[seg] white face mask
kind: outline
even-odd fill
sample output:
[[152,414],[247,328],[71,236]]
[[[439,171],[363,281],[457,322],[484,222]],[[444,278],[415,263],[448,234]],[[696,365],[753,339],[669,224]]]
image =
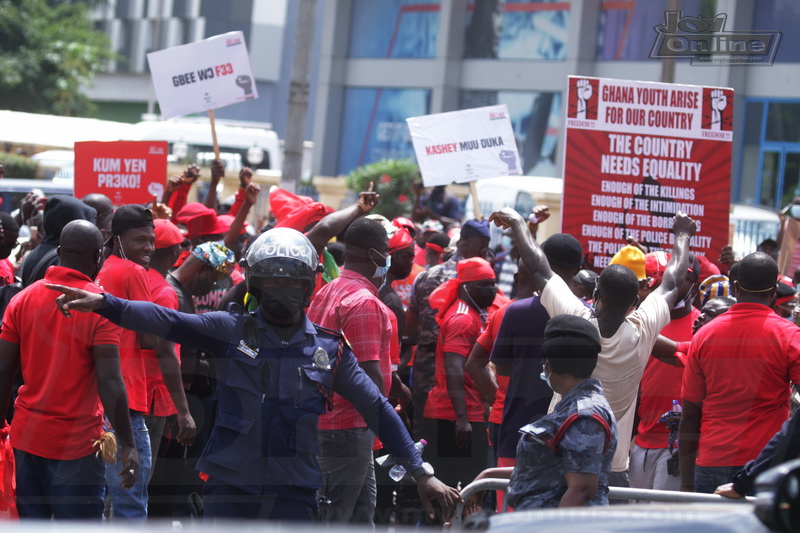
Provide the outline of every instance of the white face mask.
[[391,264],[391,255],[384,256],[375,250],[374,249],[370,249],[378,255],[385,259],[385,266],[379,266],[373,261],[372,261],[375,266],[376,267],[372,277],[375,278],[380,278],[386,276],[390,268]]
[[791,205],[789,211],[790,216],[796,219],[800,220],[800,205]]
[[554,389],[553,388],[550,382],[550,376],[546,374],[544,370],[544,366],[543,365],[543,369],[539,376],[541,380],[543,380],[548,386],[552,390]]

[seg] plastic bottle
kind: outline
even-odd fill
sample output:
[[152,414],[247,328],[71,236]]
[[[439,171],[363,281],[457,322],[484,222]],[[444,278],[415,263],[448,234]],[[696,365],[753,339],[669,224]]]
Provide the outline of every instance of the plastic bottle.
[[[406,474],[406,468],[399,464],[396,464],[389,470],[388,475],[396,482],[400,482]],[[420,439],[420,441],[414,444],[415,448],[421,455],[427,443],[426,439]]]
[[680,413],[682,412],[682,408],[680,404],[679,400],[673,400],[672,402],[672,406],[671,411],[674,413]]

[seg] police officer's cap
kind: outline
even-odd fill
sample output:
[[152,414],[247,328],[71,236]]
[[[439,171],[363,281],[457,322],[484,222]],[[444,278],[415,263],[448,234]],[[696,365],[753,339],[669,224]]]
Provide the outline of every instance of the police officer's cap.
[[599,333],[597,327],[585,319],[574,315],[561,314],[551,318],[548,322],[545,328],[544,335],[545,341],[549,339],[559,337],[578,338],[587,341],[595,347],[598,353],[601,351],[601,345]]
[[306,236],[293,229],[282,227],[272,229],[260,235],[249,248],[245,257],[244,266],[250,276],[277,277],[284,277],[314,280],[314,275],[318,271],[319,263],[317,252]]

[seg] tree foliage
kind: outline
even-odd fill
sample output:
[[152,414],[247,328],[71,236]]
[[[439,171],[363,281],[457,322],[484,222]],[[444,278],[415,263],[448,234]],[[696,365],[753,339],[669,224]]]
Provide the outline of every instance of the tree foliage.
[[368,190],[370,182],[374,183],[374,191],[380,194],[380,200],[372,213],[380,214],[390,219],[400,216],[409,216],[412,210],[414,196],[413,185],[414,181],[419,180],[419,170],[416,164],[410,160],[383,160],[354,169],[347,178],[347,185],[349,189],[355,192]]
[[80,87],[89,83],[114,55],[105,34],[93,29],[89,17],[89,5],[85,2],[73,2],[54,0],[0,0],[0,101],[0,107],[12,110],[74,116],[89,114],[93,105],[81,92]]

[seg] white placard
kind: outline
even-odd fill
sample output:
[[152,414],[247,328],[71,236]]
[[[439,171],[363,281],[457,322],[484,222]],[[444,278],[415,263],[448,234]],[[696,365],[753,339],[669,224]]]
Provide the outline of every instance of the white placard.
[[200,41],[149,53],[147,57],[162,117],[167,118],[211,110],[259,97],[243,34],[240,30],[216,36]]
[[425,186],[445,185],[454,182],[461,183],[475,181],[486,178],[521,174],[521,163],[512,126],[506,104],[409,118],[407,122]]

